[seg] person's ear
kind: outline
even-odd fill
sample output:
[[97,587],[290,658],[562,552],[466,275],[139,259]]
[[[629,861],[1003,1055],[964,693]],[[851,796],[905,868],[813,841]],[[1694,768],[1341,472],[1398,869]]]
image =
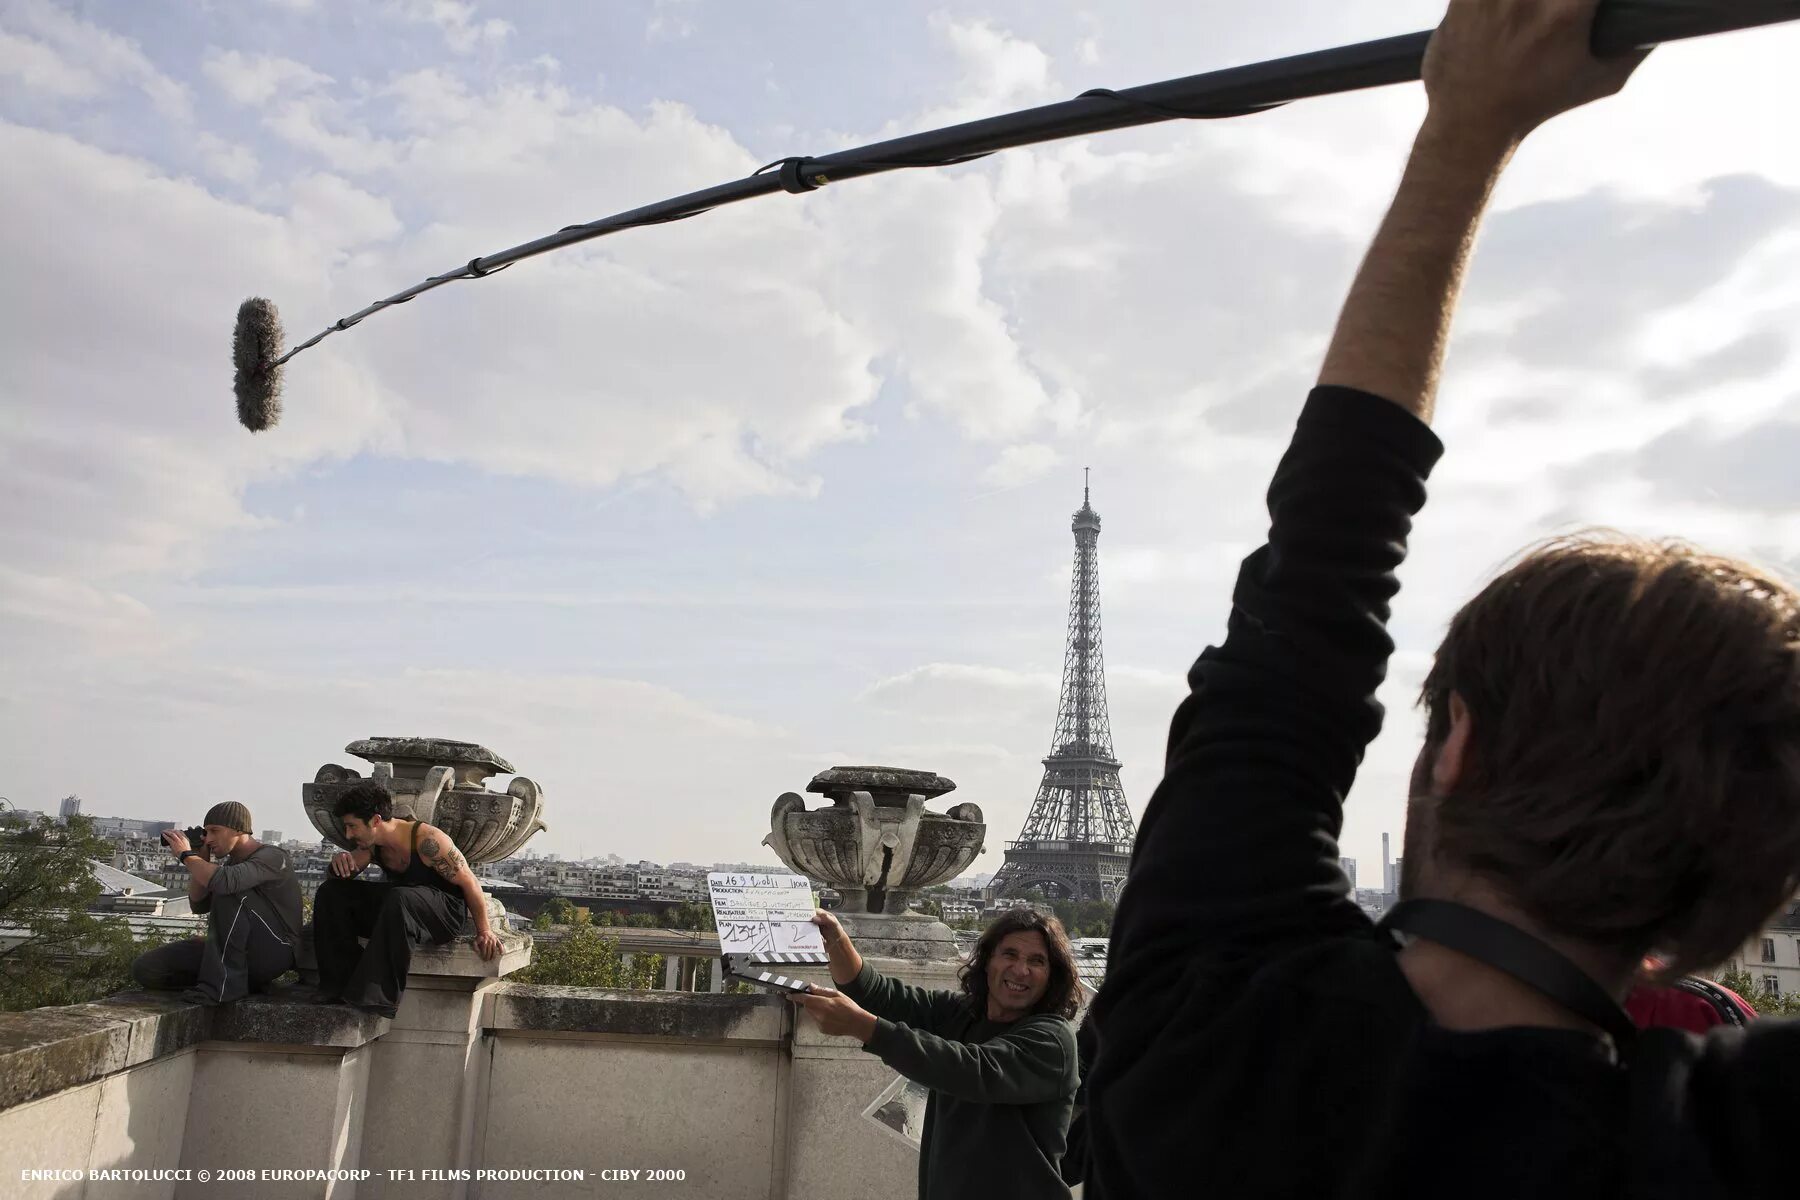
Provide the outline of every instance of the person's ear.
[[1446,795],[1456,790],[1466,772],[1471,751],[1472,717],[1461,695],[1453,691],[1449,695],[1450,729],[1439,748],[1431,767],[1431,791],[1433,795]]

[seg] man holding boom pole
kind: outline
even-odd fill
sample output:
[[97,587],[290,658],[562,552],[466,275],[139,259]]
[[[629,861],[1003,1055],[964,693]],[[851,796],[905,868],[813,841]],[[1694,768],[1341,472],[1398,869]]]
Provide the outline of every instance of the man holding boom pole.
[[1494,184],[1521,141],[1547,119],[1622,88],[1637,60],[1597,62],[1587,50],[1595,0],[1453,0],[1425,61],[1429,108],[1394,201],[1351,289],[1319,378],[1269,490],[1269,542],[1243,562],[1224,641],[1201,654],[1172,726],[1165,777],[1146,811],[1114,926],[1108,978],[1091,1012],[1101,1043],[1089,1090],[1089,1197],[1556,1197],[1792,1195],[1800,1081],[1800,1026],[1770,1021],[1701,1040],[1670,1029],[1635,1034],[1621,1004],[1653,952],[1674,976],[1721,963],[1800,885],[1800,594],[1767,571],[1678,545],[1581,534],[1530,550],[1454,617],[1422,691],[1429,724],[1411,783],[1400,905],[1376,928],[1353,903],[1337,860],[1343,800],[1383,714],[1375,696],[1394,646],[1385,628],[1411,524],[1442,446],[1428,427],[1463,270]]

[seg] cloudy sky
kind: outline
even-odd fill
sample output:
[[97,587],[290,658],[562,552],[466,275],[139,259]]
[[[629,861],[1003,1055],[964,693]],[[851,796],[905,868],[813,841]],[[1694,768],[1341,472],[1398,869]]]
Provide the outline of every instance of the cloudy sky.
[[[759,859],[771,801],[831,764],[876,762],[941,771],[989,816],[988,871],[1023,821],[1053,729],[1081,468],[1093,467],[1112,716],[1134,813],[1149,799],[1186,665],[1221,632],[1231,576],[1267,527],[1260,494],[1314,371],[1335,311],[1423,108],[1416,88],[1321,101],[1234,123],[1163,126],[757,202],[545,257],[373,320],[291,363],[282,424],[254,437],[233,419],[230,318],[245,295],[273,297],[295,339],[424,276],[559,227],[742,175],[764,162],[1116,87],[1430,26],[1442,7],[1412,0],[1292,0],[1256,5],[980,0],[872,4],[635,0],[500,5],[450,0],[0,1],[0,778],[0,793],[30,809],[79,792],[94,813],[196,819],[216,799],[246,800],[261,826],[303,831],[298,788],[355,737],[414,733],[484,742],[547,789],[546,852],[699,860]],[[1405,575],[1388,722],[1353,796],[1343,849],[1371,866],[1399,818],[1420,722],[1410,704],[1431,648],[1456,604],[1527,540],[1588,523],[1672,534],[1800,568],[1800,157],[1790,119],[1800,108],[1800,35],[1780,29],[1664,49],[1621,99],[1562,121],[1529,144],[1505,184],[1480,254],[1439,416],[1449,449]]]

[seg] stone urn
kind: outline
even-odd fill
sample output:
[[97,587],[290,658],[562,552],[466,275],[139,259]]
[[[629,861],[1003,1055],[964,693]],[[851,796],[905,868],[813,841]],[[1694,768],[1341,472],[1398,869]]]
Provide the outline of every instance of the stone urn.
[[806,786],[809,792],[821,794],[832,803],[809,811],[802,797],[790,791],[777,798],[771,814],[772,831],[765,842],[792,869],[837,890],[844,898],[836,914],[865,953],[896,958],[955,958],[954,933],[940,921],[907,911],[908,902],[915,891],[951,880],[967,869],[984,847],[986,827],[979,807],[961,802],[940,815],[925,808],[927,801],[954,790],[954,782],[930,772],[871,766],[845,766],[821,772]]

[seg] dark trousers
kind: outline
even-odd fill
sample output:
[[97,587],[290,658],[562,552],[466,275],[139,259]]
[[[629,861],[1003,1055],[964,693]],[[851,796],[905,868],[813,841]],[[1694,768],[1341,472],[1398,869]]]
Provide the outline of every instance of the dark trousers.
[[212,896],[207,938],[185,940],[158,947],[136,958],[130,969],[139,986],[156,989],[194,989],[194,999],[203,1003],[224,1003],[241,999],[252,991],[260,991],[272,979],[295,966],[295,946],[252,892]]
[[[321,993],[392,1016],[403,993],[413,948],[444,944],[458,935],[467,917],[467,905],[461,897],[434,886],[367,882],[330,876],[321,884],[315,897],[313,911],[314,945]],[[367,948],[358,947],[358,937],[368,938]]]

